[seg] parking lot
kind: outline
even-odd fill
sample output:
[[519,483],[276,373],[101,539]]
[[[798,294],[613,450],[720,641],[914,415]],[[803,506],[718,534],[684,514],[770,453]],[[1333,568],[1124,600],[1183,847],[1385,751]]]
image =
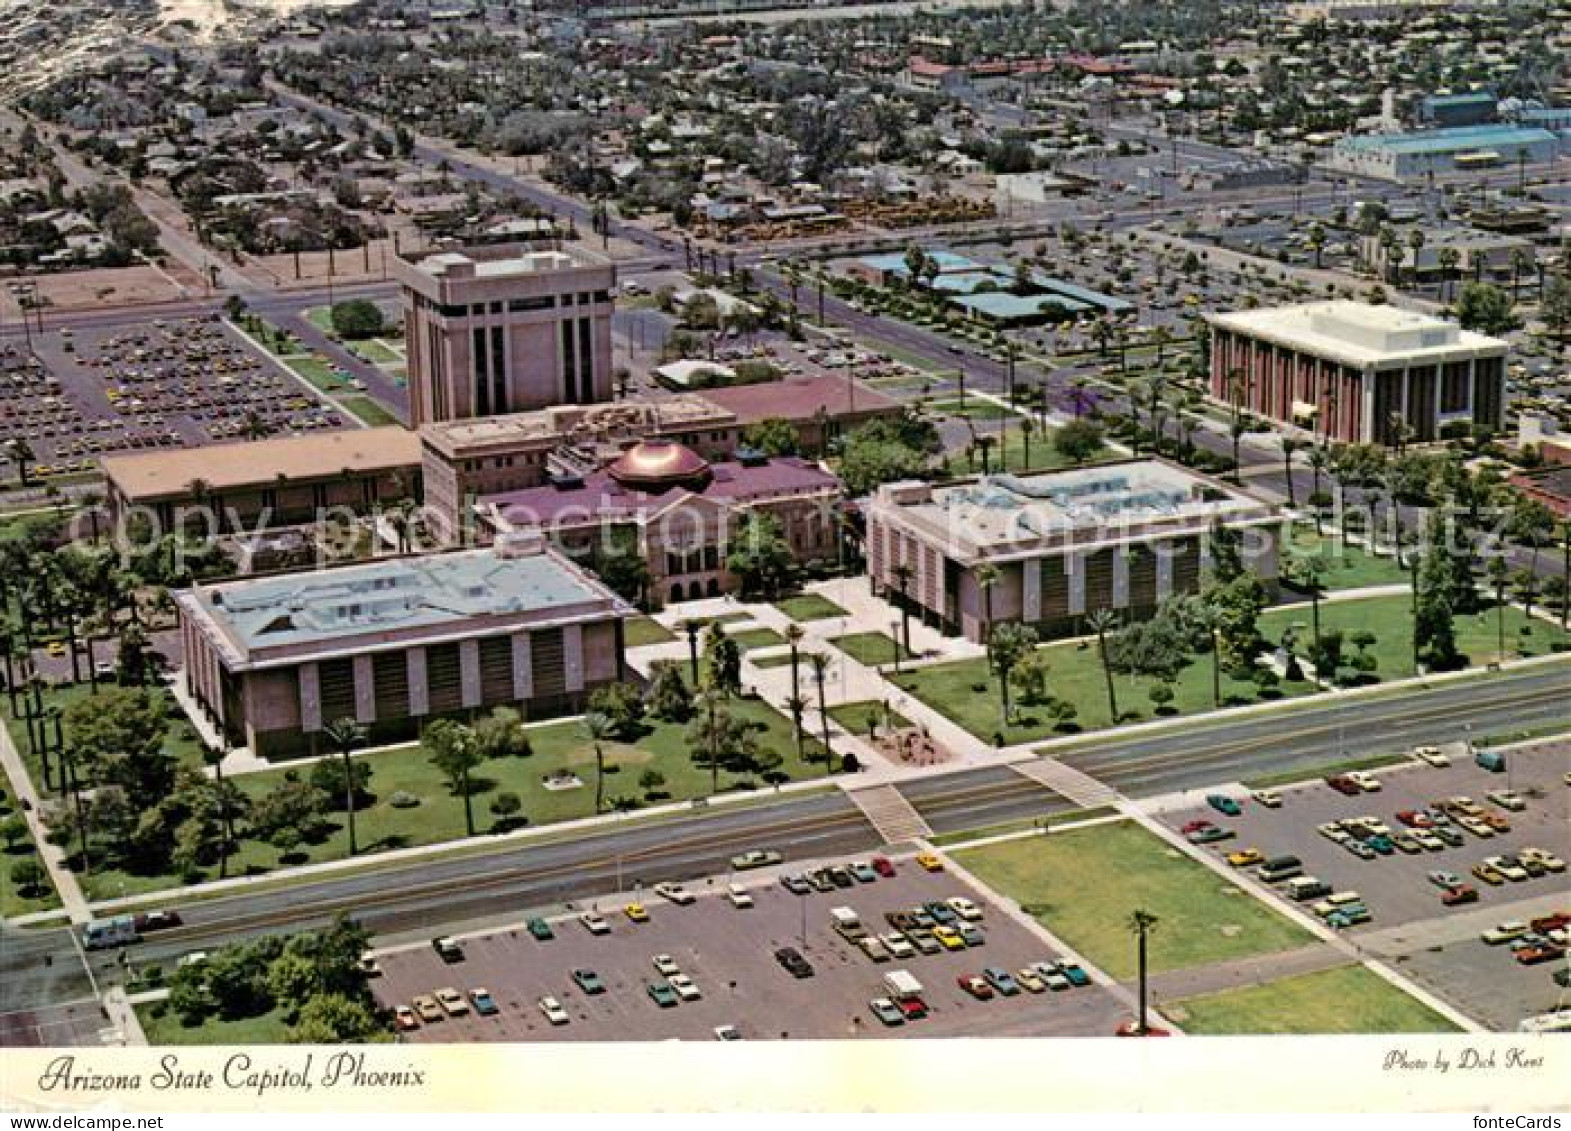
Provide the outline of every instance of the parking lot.
[[[1222,856],[1253,847],[1267,858],[1291,854],[1302,860],[1303,874],[1321,879],[1335,891],[1357,891],[1372,917],[1347,931],[1360,946],[1389,961],[1490,1028],[1511,1030],[1522,1017],[1554,1007],[1559,988],[1552,983],[1552,971],[1564,967],[1564,961],[1525,966],[1513,960],[1508,946],[1489,946],[1480,941],[1480,932],[1504,920],[1532,918],[1571,907],[1567,872],[1490,885],[1472,873],[1484,857],[1514,855],[1531,845],[1565,859],[1571,856],[1571,828],[1568,824],[1567,744],[1561,743],[1507,752],[1509,772],[1492,773],[1461,757],[1444,768],[1415,763],[1373,771],[1382,789],[1345,797],[1322,782],[1279,790],[1283,804],[1275,810],[1245,799],[1238,817],[1227,817],[1206,805],[1165,812],[1161,819],[1178,830],[1193,819],[1206,819],[1237,834],[1203,849]],[[1466,832],[1462,845],[1361,859],[1317,831],[1320,825],[1359,816],[1374,816],[1396,832],[1409,829],[1395,814],[1462,795],[1509,821],[1511,828],[1486,839]],[[1428,878],[1431,871],[1453,872],[1478,892],[1478,902],[1451,907],[1441,904],[1441,889]],[[1511,788],[1527,803],[1521,811],[1510,811],[1484,799],[1486,793]]]
[[226,324],[200,317],[34,334],[30,353],[26,343],[13,337],[0,344],[0,446],[15,438],[26,438],[36,459],[30,471],[37,478],[95,470],[98,456],[115,452],[188,447],[267,434],[342,428],[346,423],[340,414],[255,349]]
[[[1014,972],[1030,963],[1059,958],[1027,928],[990,907],[979,893],[949,872],[929,874],[908,859],[897,861],[897,875],[842,890],[794,895],[770,876],[742,874],[756,906],[739,910],[725,896],[725,881],[687,885],[700,898],[683,907],[646,892],[642,899],[652,919],[637,925],[607,900],[599,904],[612,931],[593,937],[573,914],[552,921],[555,939],[536,941],[520,924],[515,930],[462,940],[464,960],[446,965],[428,944],[380,954],[381,975],[371,983],[380,1002],[391,1007],[444,987],[489,989],[501,1010],[489,1018],[470,1013],[427,1024],[403,1037],[414,1041],[484,1041],[714,1039],[716,1026],[734,1025],[744,1039],[1088,1035],[1109,1034],[1128,1013],[1108,991],[1098,985],[975,1001],[956,982],[991,965]],[[830,908],[852,907],[876,933],[889,932],[884,913],[954,896],[968,897],[982,907],[985,944],[976,948],[874,963],[830,928]],[[886,996],[882,975],[897,968],[907,970],[922,983],[929,1016],[887,1028],[868,1009],[871,998]],[[666,954],[698,985],[703,998],[662,1009],[649,997],[646,984],[661,979],[651,959]],[[815,968],[814,977],[797,980],[772,957],[778,948],[797,948]],[[556,997],[571,1016],[568,1025],[551,1026],[536,1003],[544,994]],[[570,976],[576,968],[592,969],[605,984],[604,994],[581,993]]]

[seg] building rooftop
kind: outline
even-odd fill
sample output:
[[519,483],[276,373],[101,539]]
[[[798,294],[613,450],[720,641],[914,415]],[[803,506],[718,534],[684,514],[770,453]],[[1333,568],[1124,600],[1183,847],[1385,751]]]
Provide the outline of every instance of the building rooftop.
[[1025,319],[1038,316],[1046,309],[1055,307],[1073,314],[1089,309],[1088,304],[1054,294],[1022,296],[1003,291],[994,291],[960,296],[951,300],[957,305],[993,318],[1005,321]]
[[177,450],[106,456],[102,462],[106,476],[132,503],[189,495],[192,482],[201,481],[211,492],[274,484],[280,478],[299,481],[330,478],[344,474],[366,474],[418,467],[421,461],[419,436],[403,427],[385,427],[282,437]]
[[463,625],[487,618],[558,611],[566,613],[578,606],[615,603],[609,592],[561,557],[534,544],[520,550],[506,547],[376,562],[365,565],[201,587],[180,595],[183,601],[195,605],[244,653],[267,648],[325,643],[348,644],[353,638]]
[[420,431],[425,442],[449,455],[533,440],[549,442],[580,439],[641,437],[706,426],[721,428],[735,423],[735,415],[697,394],[683,393],[652,399],[629,399],[607,404],[556,406],[532,412],[426,424]]
[[1090,544],[1131,534],[1158,535],[1165,531],[1204,530],[1215,517],[1275,520],[1275,508],[1255,496],[1164,461],[1145,460],[1095,467],[1024,475],[1004,474],[980,477],[946,485],[896,484],[880,489],[875,506],[896,508],[900,515],[941,540],[959,558],[1000,557],[1017,550],[1029,553],[1056,543]]
[[1344,300],[1337,300],[1208,316],[1213,325],[1359,368],[1394,360],[1503,355],[1509,346],[1505,341],[1467,331],[1452,323],[1432,316],[1387,305],[1373,305]]
[[647,490],[619,480],[613,468],[596,472],[571,485],[535,487],[486,497],[481,501],[514,528],[593,525],[605,521],[632,521],[651,518],[685,498],[702,497],[727,505],[745,505],[766,499],[839,492],[839,479],[816,465],[796,457],[778,457],[757,463],[724,462],[710,465],[708,481],[652,486]]
[[1379,134],[1345,138],[1338,144],[1346,149],[1357,151],[1384,151],[1398,153],[1441,153],[1461,149],[1486,149],[1498,146],[1530,145],[1556,142],[1556,136],[1548,130],[1493,124],[1404,133]]
[[821,410],[832,416],[890,411],[900,408],[900,402],[884,393],[842,376],[821,374],[806,376],[794,376],[778,381],[749,385],[706,389],[701,398],[735,415],[737,423],[744,425],[766,418],[781,418],[792,421],[808,421]]

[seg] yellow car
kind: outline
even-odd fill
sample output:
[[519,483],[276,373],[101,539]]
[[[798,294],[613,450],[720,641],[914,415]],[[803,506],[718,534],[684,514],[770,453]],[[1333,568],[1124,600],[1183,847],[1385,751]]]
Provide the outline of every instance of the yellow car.
[[945,950],[954,951],[965,949],[966,944],[962,936],[954,928],[947,926],[938,926],[933,929],[933,935]]
[[943,862],[936,854],[924,852],[916,856],[917,863],[928,872],[940,872],[944,870]]
[[1504,877],[1500,871],[1489,863],[1481,863],[1472,869],[1472,874],[1480,880],[1492,886],[1500,886],[1504,881]]
[[625,915],[632,921],[636,923],[648,922],[650,917],[644,905],[638,902],[634,902],[626,905],[623,910]]
[[426,1023],[439,1022],[444,1018],[444,1011],[435,998],[429,995],[421,995],[413,998],[413,1007],[419,1018]]
[[1228,863],[1235,867],[1247,867],[1262,863],[1263,855],[1258,849],[1251,847],[1230,853],[1226,857]]
[[57,640],[49,642],[46,648],[47,654],[53,657],[60,657],[66,655],[66,648],[63,642]]

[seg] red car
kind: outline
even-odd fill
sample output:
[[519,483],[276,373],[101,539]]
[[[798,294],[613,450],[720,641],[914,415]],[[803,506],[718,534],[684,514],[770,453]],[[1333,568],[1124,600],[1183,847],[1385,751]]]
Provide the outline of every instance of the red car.
[[894,1003],[907,1020],[913,1021],[925,1018],[928,1014],[928,1009],[921,998],[913,997],[903,997]]
[[395,1009],[395,1025],[401,1031],[411,1031],[420,1028],[420,1023],[415,1013],[408,1005],[397,1005]]
[[1396,813],[1396,818],[1403,824],[1413,828],[1424,829],[1432,828],[1435,824],[1430,817],[1421,811],[1413,810],[1404,810]]
[[1205,828],[1213,827],[1212,822],[1206,819],[1196,819],[1190,821],[1183,825],[1180,831],[1182,834],[1187,835]]
[[875,856],[870,862],[873,870],[886,879],[895,876],[896,872],[895,867],[889,859],[881,856]]
[[1472,886],[1464,884],[1457,887],[1446,889],[1440,897],[1444,906],[1454,906],[1478,902],[1479,897],[1477,890]]
[[1565,948],[1552,944],[1541,944],[1520,949],[1515,952],[1516,961],[1523,965],[1534,965],[1545,962],[1557,960],[1564,956]]
[[980,976],[960,976],[957,980],[958,985],[969,994],[979,1000],[987,1000],[994,997],[994,991],[992,986]]
[[1356,796],[1363,792],[1361,788],[1356,782],[1344,775],[1336,775],[1325,779],[1326,784],[1341,794],[1349,796]]
[[1530,927],[1535,933],[1545,934],[1571,926],[1571,914],[1564,912],[1559,912],[1535,919],[1530,921]]

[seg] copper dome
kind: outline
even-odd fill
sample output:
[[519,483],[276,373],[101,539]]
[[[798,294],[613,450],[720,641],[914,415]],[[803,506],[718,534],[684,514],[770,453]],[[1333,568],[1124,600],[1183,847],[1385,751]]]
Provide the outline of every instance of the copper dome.
[[688,447],[670,440],[644,440],[625,450],[609,467],[609,473],[618,483],[642,489],[661,489],[698,482],[708,478],[709,463]]

